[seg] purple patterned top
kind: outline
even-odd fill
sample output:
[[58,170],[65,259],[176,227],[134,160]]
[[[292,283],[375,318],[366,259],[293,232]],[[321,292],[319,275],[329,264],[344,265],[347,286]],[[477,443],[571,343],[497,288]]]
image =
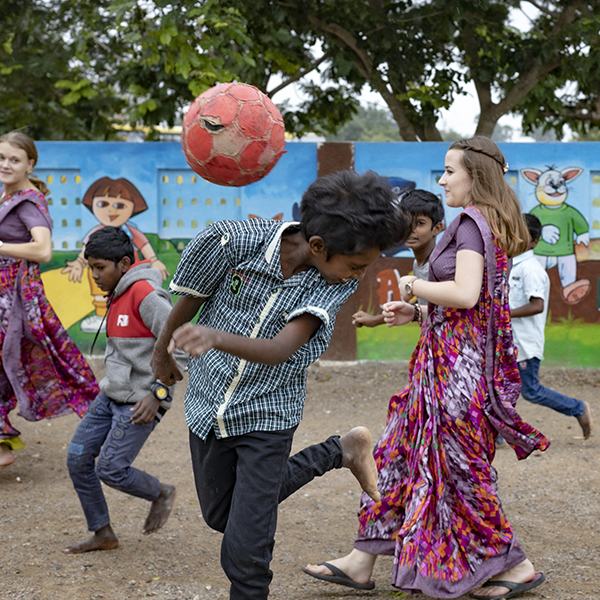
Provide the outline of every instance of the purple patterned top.
[[25,243],[31,240],[30,230],[37,226],[48,227],[47,220],[35,203],[28,200],[22,202],[12,209],[0,223],[0,240],[6,243]]
[[[464,250],[471,250],[483,256],[485,254],[483,237],[476,223],[470,218],[459,215],[460,223],[448,245],[435,257],[435,261],[430,258],[429,281],[451,281],[455,279],[456,261],[456,256],[459,251]],[[448,228],[439,243],[441,243],[447,235],[451,235]]]

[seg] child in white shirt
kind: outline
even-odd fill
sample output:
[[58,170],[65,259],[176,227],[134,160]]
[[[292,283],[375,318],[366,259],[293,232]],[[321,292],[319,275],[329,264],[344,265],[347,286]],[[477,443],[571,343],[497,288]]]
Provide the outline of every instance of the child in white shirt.
[[537,244],[541,234],[541,223],[533,214],[524,215],[530,233],[531,241],[527,251],[515,257],[510,275],[509,303],[510,307],[514,342],[518,349],[518,366],[522,384],[521,395],[528,401],[551,408],[567,416],[576,417],[582,430],[584,439],[589,439],[592,429],[592,418],[589,404],[545,387],[539,381],[539,366],[543,356],[545,339],[544,332],[547,314],[550,285],[550,281],[547,273],[534,256],[533,249]]

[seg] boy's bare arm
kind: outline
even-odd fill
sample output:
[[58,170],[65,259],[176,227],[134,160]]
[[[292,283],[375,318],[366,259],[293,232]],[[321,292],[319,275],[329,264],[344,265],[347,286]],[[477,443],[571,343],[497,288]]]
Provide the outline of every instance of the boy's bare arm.
[[533,316],[542,313],[544,309],[544,299],[537,297],[531,297],[528,303],[515,309],[511,309],[510,313],[512,318],[519,318]]
[[177,347],[193,356],[197,356],[206,352],[211,349],[216,349],[238,357],[247,361],[271,365],[275,365],[283,362],[312,338],[322,323],[320,319],[311,314],[305,313],[289,322],[278,335],[271,339],[255,338],[250,338],[188,323],[174,332],[169,347],[170,353]]
[[366,326],[367,327],[373,327],[384,324],[383,314],[381,313],[377,315],[372,315],[363,311],[359,311],[352,315],[352,324],[358,327]]
[[172,385],[177,381],[181,380],[183,376],[173,356],[167,351],[174,331],[186,323],[188,323],[194,318],[204,301],[204,299],[185,296],[180,296],[170,313],[160,334],[156,341],[150,362],[153,373],[155,377],[167,385]]

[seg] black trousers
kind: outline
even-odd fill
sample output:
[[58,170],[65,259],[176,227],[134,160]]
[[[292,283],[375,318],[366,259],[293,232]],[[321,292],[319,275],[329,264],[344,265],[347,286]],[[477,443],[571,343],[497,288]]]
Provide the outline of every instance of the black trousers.
[[221,549],[221,564],[231,583],[230,600],[266,600],[273,573],[269,567],[272,557],[277,520],[278,504],[308,482],[330,470],[342,467],[343,459],[339,436],[332,436],[322,443],[311,446],[289,458],[295,428],[272,432],[259,431],[218,440],[212,431],[204,441],[190,431],[190,446],[196,488],[204,520],[211,528],[224,533]]

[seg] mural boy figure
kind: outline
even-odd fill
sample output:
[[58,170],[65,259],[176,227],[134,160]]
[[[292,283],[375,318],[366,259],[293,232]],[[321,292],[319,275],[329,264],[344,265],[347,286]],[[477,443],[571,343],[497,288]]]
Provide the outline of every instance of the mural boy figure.
[[544,333],[548,307],[550,284],[548,274],[535,257],[533,250],[539,241],[542,231],[541,222],[532,213],[524,215],[532,239],[527,251],[515,257],[510,275],[509,303],[510,307],[514,341],[518,351],[518,365],[522,385],[521,394],[528,401],[548,407],[565,415],[576,417],[582,430],[584,439],[589,439],[592,429],[592,418],[589,403],[569,397],[543,386],[539,381],[539,366],[543,356],[545,338]]
[[[149,435],[171,405],[172,390],[154,379],[150,366],[150,358],[156,339],[172,307],[171,295],[162,288],[162,275],[146,261],[132,266],[135,253],[129,237],[121,228],[105,227],[91,234],[88,239],[85,254],[95,282],[100,290],[109,294],[110,304],[107,321],[107,337],[105,359],[105,377],[100,383],[100,392],[75,431],[68,450],[67,466],[86,518],[89,531],[94,535],[63,550],[68,554],[118,548],[118,540],[110,524],[109,513],[100,482],[126,493],[151,502],[151,507],[143,528],[145,534],[152,533],[164,525],[170,514],[176,494],[175,487],[161,482],[155,477],[131,466]],[[184,363],[183,353],[177,353],[180,368]]]
[[[364,427],[341,438],[335,436],[288,459],[294,433],[301,419],[306,391],[306,369],[327,349],[339,309],[354,291],[368,266],[385,249],[401,241],[409,230],[411,221],[401,211],[386,180],[371,172],[361,175],[346,170],[314,181],[301,198],[301,223],[260,220],[217,222],[200,233],[185,249],[170,287],[173,292],[181,295],[166,323],[151,358],[155,376],[168,385],[183,376],[169,353],[177,347],[191,354],[185,406],[195,480],[203,517],[210,527],[224,533],[220,561],[231,584],[231,600],[264,600],[268,597],[278,503],[306,483],[331,468],[349,467],[370,497],[379,498],[370,435]],[[197,326],[190,323],[202,305]]]
[[[69,280],[80,282],[85,264],[85,248],[90,235],[104,227],[113,227],[123,229],[131,239],[135,250],[135,262],[140,262],[140,253],[143,258],[151,261],[151,266],[159,270],[164,281],[169,275],[166,265],[159,260],[146,235],[142,232],[129,221],[131,217],[144,212],[148,207],[143,197],[137,188],[131,182],[124,178],[114,180],[108,177],[102,177],[96,181],[89,187],[84,196],[82,202],[94,215],[100,223],[85,234],[81,251],[74,261],[67,261],[67,265],[61,272],[69,275]],[[94,333],[98,330],[107,311],[106,297],[96,285],[88,268],[88,277],[95,310],[95,314],[84,319],[81,324],[82,331]]]
[[[413,271],[414,275],[423,280],[427,280],[429,271],[429,258],[436,244],[436,236],[444,230],[444,209],[442,201],[437,195],[422,189],[414,189],[401,197],[401,205],[404,211],[413,218],[413,229],[404,244],[414,252]],[[352,316],[352,323],[358,327],[373,327],[384,324],[383,314],[372,315],[363,311],[359,311]],[[417,299],[418,304],[427,304],[424,300]],[[393,300],[389,298],[380,298],[386,302]],[[393,276],[399,280],[397,273]]]

